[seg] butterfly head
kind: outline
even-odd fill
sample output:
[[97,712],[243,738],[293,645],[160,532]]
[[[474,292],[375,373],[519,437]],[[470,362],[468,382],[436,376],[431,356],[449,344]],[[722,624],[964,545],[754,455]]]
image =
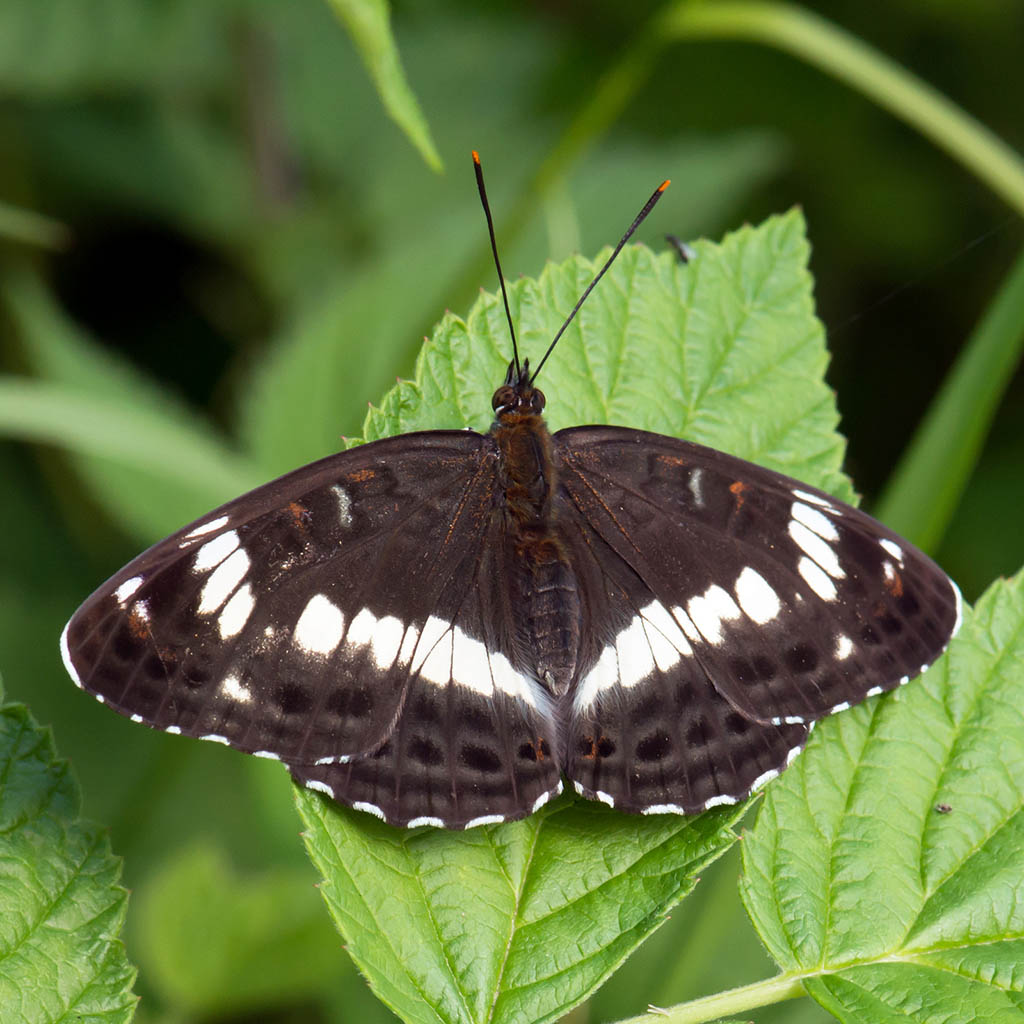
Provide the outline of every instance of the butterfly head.
[[532,384],[528,359],[518,371],[514,361],[510,363],[503,385],[496,390],[492,398],[492,406],[499,422],[513,418],[520,418],[526,416],[539,416],[543,411],[546,401],[544,393]]

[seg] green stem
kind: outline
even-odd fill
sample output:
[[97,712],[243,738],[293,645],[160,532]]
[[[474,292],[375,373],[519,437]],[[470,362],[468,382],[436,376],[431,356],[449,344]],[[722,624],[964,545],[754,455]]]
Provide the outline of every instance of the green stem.
[[509,228],[523,222],[524,214],[532,210],[536,199],[609,129],[649,75],[660,52],[675,40],[706,38],[744,39],[770,45],[799,57],[859,91],[924,134],[969,169],[1019,211],[1024,214],[1024,161],[1011,147],[936,90],[859,39],[810,12],[789,4],[764,2],[695,3],[690,0],[675,0],[654,17],[611,69],[598,82],[593,94],[540,168],[507,222]]
[[[537,209],[538,201],[608,131],[645,82],[662,51],[676,40],[709,38],[742,39],[763,43],[787,51],[854,87],[937,143],[1024,215],[1024,160],[997,136],[926,83],[853,36],[812,13],[790,4],[763,2],[721,2],[705,4],[696,0],[674,0],[653,17],[596,85],[589,98],[499,226],[499,236],[507,247]],[[490,262],[489,248],[483,243],[452,291],[469,294],[479,283],[482,268]]]
[[775,978],[768,979],[677,1005],[668,1009],[658,1010],[620,1022],[620,1024],[700,1024],[805,995],[802,983],[797,977],[781,975]]
[[795,55],[858,90],[932,140],[972,172],[1024,215],[1024,160],[992,132],[929,85],[860,40],[813,13],[791,4],[759,2],[728,2],[708,4],[677,2],[659,16],[660,35],[678,38],[736,38],[765,43]]
[[961,497],[998,406],[1024,351],[1024,254],[1022,250],[993,303],[966,344],[889,481],[874,513],[890,526],[928,551],[937,547]]

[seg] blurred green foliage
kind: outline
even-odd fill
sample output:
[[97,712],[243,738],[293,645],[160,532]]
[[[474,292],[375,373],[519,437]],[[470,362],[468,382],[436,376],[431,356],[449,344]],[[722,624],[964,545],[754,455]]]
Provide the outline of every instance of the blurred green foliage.
[[[1020,248],[1019,216],[988,185],[856,90],[770,46],[712,38],[630,48],[662,6],[653,1],[543,4],[425,0],[395,4],[391,16],[405,77],[428,132],[418,151],[391,118],[341,20],[324,0],[279,4],[247,0],[6,1],[0,13],[0,372],[67,388],[102,376],[111,404],[128,397],[201,429],[210,446],[203,470],[234,494],[233,479],[259,479],[337,449],[397,374],[409,375],[420,339],[447,308],[464,311],[479,286],[494,287],[467,152],[482,151],[510,279],[575,250],[590,254],[617,236],[639,202],[663,176],[675,181],[640,237],[657,248],[661,232],[711,236],[799,203],[809,223],[819,313],[827,325],[850,474],[871,505]],[[10,694],[51,725],[83,784],[85,815],[108,824],[129,887],[153,890],[201,834],[240,876],[261,879],[253,892],[234,882],[221,896],[256,914],[266,887],[315,881],[298,841],[285,778],[276,766],[137,729],[73,690],[61,668],[55,640],[65,619],[92,587],[160,533],[206,510],[181,486],[107,462],[84,484],[58,448],[0,445],[0,662]],[[901,0],[883,7],[836,0],[813,8],[944,93],[1018,151],[1023,144],[1019,102],[1024,90],[1024,8],[1013,0]],[[672,919],[574,1019],[601,1021],[761,977],[771,971],[735,896],[736,860],[719,861]],[[993,424],[937,555],[970,597],[1024,562],[1019,512],[1024,495],[1024,381],[1008,366]],[[247,1019],[272,1022],[388,1019],[339,957],[279,1003]],[[141,1022],[203,1020],[155,980],[173,957],[128,911],[126,943],[140,966]],[[823,1012],[803,1002],[759,1013],[759,1021],[821,1022]],[[578,116],[623,82],[622,104],[596,129]],[[70,443],[90,426],[77,409],[65,420]],[[445,173],[423,162],[431,137]]]

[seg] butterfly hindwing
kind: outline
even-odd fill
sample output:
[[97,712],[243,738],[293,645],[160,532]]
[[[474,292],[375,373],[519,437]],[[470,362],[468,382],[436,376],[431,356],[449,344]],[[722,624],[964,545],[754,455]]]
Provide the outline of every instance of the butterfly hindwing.
[[288,765],[296,779],[341,801],[400,825],[432,824],[455,828],[518,818],[532,812],[562,790],[556,726],[549,697],[516,657],[516,609],[508,602],[506,588],[512,542],[499,509],[489,516],[483,542],[475,547],[473,564],[465,563],[436,599],[430,626],[422,632],[425,657],[407,692],[406,702],[385,745],[371,757],[320,765]]
[[565,755],[566,773],[580,793],[629,812],[696,812],[722,802],[735,802],[782,769],[805,744],[808,726],[760,724],[740,714],[712,683],[695,651],[671,612],[630,565],[600,535],[585,517],[568,510],[560,519],[562,539],[582,584],[584,633],[597,642],[582,662],[569,709]]
[[637,576],[666,610],[714,688],[745,718],[768,726],[809,722],[915,677],[942,652],[960,618],[959,592],[932,561],[862,512],[811,487],[723,453],[668,437],[613,426],[565,429],[554,436],[567,515],[580,515]]

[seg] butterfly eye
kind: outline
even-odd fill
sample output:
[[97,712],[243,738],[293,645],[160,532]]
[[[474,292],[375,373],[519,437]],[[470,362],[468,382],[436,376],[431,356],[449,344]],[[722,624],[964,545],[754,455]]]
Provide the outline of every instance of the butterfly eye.
[[534,389],[531,398],[531,410],[536,413],[542,412],[546,404],[546,399],[544,393],[539,389]]
[[515,403],[515,392],[513,388],[508,386],[504,386],[497,389],[492,398],[492,407],[495,411],[503,407],[508,407]]

